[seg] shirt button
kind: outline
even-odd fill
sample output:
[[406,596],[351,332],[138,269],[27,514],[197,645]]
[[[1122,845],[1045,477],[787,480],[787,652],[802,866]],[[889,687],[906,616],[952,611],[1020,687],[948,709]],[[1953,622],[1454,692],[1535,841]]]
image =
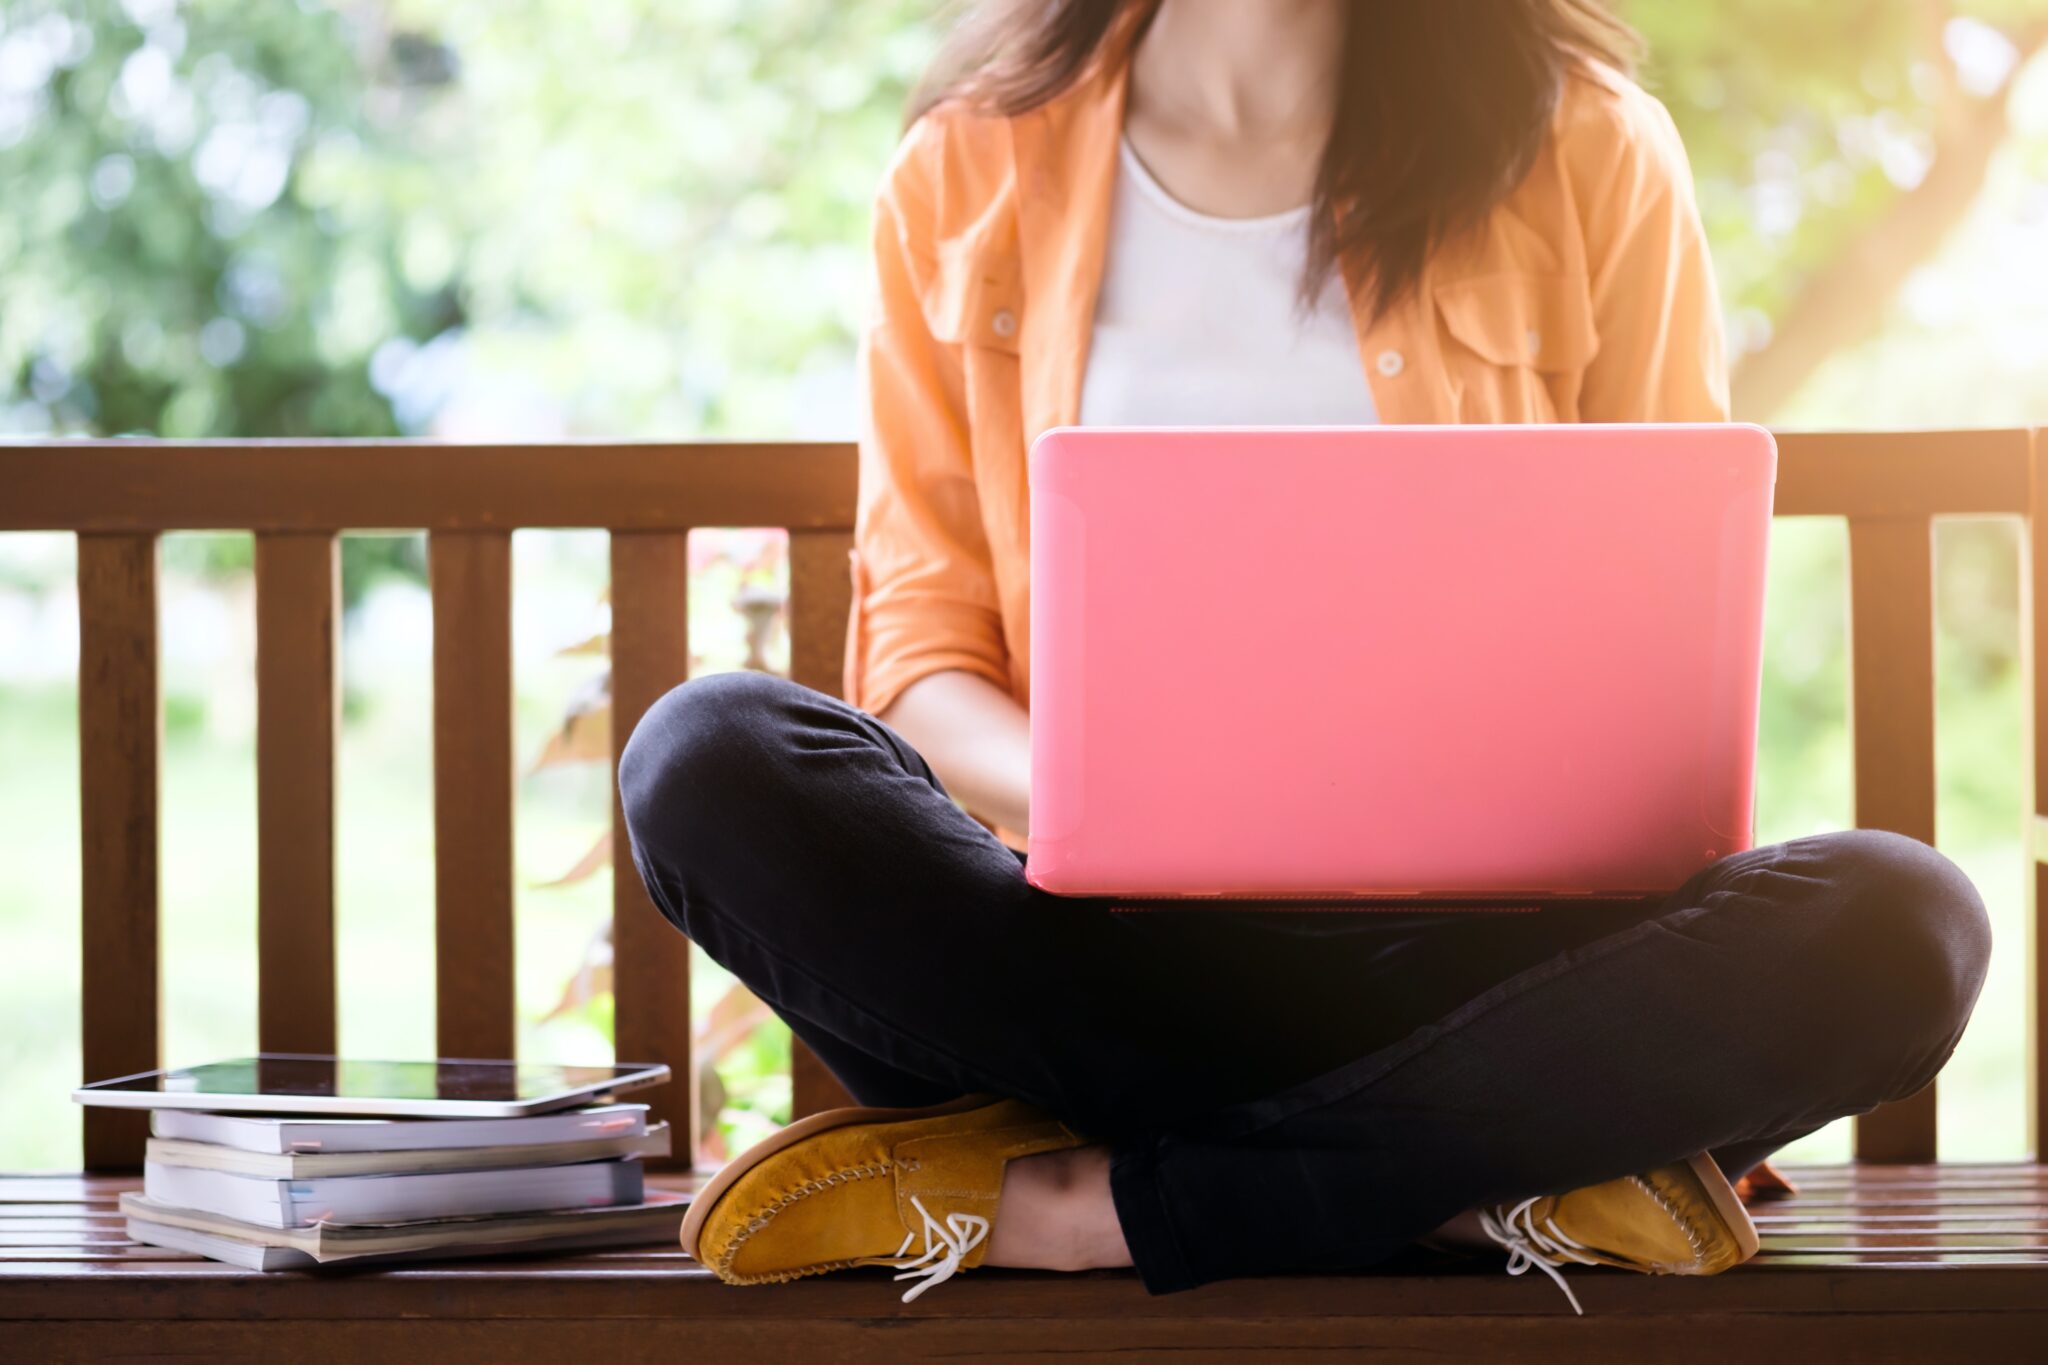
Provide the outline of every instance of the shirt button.
[[1378,374],[1391,379],[1401,374],[1405,365],[1405,359],[1399,351],[1390,349],[1380,353],[1375,361]]
[[1527,354],[1533,360],[1539,355],[1541,344],[1540,333],[1534,329],[1529,329],[1525,336]]
[[991,320],[992,329],[997,336],[1006,339],[1013,337],[1017,331],[1017,318],[1011,310],[1001,309],[994,314]]

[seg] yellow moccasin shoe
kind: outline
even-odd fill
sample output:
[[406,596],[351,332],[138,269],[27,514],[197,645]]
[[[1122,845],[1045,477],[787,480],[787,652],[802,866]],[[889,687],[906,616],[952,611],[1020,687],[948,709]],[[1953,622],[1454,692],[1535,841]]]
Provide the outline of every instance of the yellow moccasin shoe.
[[1567,1264],[1607,1265],[1650,1274],[1713,1275],[1751,1258],[1759,1248],[1758,1232],[1734,1189],[1709,1155],[1703,1155],[1559,1195],[1543,1196],[1479,1211],[1480,1224],[1489,1237],[1509,1252],[1508,1273],[1520,1275],[1533,1266],[1557,1283],[1578,1313],[1583,1311],[1560,1271]]
[[997,1210],[1005,1165],[1016,1158],[1081,1146],[1084,1140],[1063,1125],[1023,1102],[975,1097],[923,1110],[846,1108],[802,1119],[731,1160],[697,1195],[682,1226],[683,1249],[729,1284],[777,1283],[858,1266],[888,1266],[919,1282],[903,1295],[906,1302],[959,1271],[980,1265]]

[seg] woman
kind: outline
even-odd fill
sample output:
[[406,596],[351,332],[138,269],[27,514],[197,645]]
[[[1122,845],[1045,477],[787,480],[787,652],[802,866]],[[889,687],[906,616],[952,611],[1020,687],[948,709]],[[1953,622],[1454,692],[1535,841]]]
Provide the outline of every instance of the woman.
[[1922,1087],[1950,1053],[1976,998],[1989,946],[1982,906],[1965,877],[1925,845],[1872,831],[1819,837],[1731,856],[1651,903],[1554,906],[1534,915],[1312,914],[1256,909],[1131,915],[1038,892],[1024,881],[1029,673],[1025,448],[1058,423],[1154,424],[1723,420],[1727,392],[1712,276],[1679,139],[1663,109],[1623,75],[1630,36],[1593,1],[1014,0],[985,6],[943,57],[878,198],[874,243],[880,298],[864,353],[870,421],[862,452],[855,609],[846,692],[861,708],[758,674],[695,680],[663,699],[633,736],[620,775],[637,865],[662,912],[776,1008],[866,1106],[806,1122],[730,1164],[691,1212],[685,1243],[725,1279],[748,1284],[880,1263],[927,1287],[968,1266],[1136,1267],[1154,1292],[1248,1274],[1369,1267],[1421,1238],[1506,1248],[1511,1271],[1583,1263],[1710,1274],[1754,1252],[1754,1231],[1729,1185],[1787,1140]]

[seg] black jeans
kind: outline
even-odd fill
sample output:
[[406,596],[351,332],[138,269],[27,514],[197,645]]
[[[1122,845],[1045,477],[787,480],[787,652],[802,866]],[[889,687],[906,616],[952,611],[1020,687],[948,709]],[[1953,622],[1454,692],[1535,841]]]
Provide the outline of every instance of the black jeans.
[[1789,1139],[1922,1088],[1952,1052],[1979,992],[1990,944],[1984,909],[1969,881],[1939,853],[1904,837],[1865,831],[1807,838],[1726,857],[1659,901],[1554,904],[1525,914],[1198,908],[1113,913],[1103,902],[1046,895],[1025,882],[1021,859],[953,804],[921,757],[886,725],[838,700],[763,674],[699,678],[671,692],[639,724],[619,773],[636,864],[661,911],[779,1012],[862,1103],[914,1106],[981,1091],[1025,1099],[1112,1146],[1115,1208],[1138,1270],[1154,1292],[1249,1274],[1370,1267],[1471,1206],[1584,1186],[1707,1150],[1734,1176]]

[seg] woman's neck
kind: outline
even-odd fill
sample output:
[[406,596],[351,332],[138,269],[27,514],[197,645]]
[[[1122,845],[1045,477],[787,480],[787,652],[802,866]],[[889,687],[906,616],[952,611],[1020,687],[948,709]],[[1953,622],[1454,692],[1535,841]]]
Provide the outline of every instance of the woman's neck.
[[1196,211],[1231,218],[1259,217],[1290,210],[1309,201],[1334,113],[1348,5],[1345,0],[1163,0],[1133,54],[1124,130],[1139,157],[1169,193]]
[[1132,99],[1145,105],[1150,118],[1178,125],[1186,134],[1263,141],[1279,138],[1324,140],[1333,114],[1346,19],[1345,0],[1163,0],[1133,56]]

